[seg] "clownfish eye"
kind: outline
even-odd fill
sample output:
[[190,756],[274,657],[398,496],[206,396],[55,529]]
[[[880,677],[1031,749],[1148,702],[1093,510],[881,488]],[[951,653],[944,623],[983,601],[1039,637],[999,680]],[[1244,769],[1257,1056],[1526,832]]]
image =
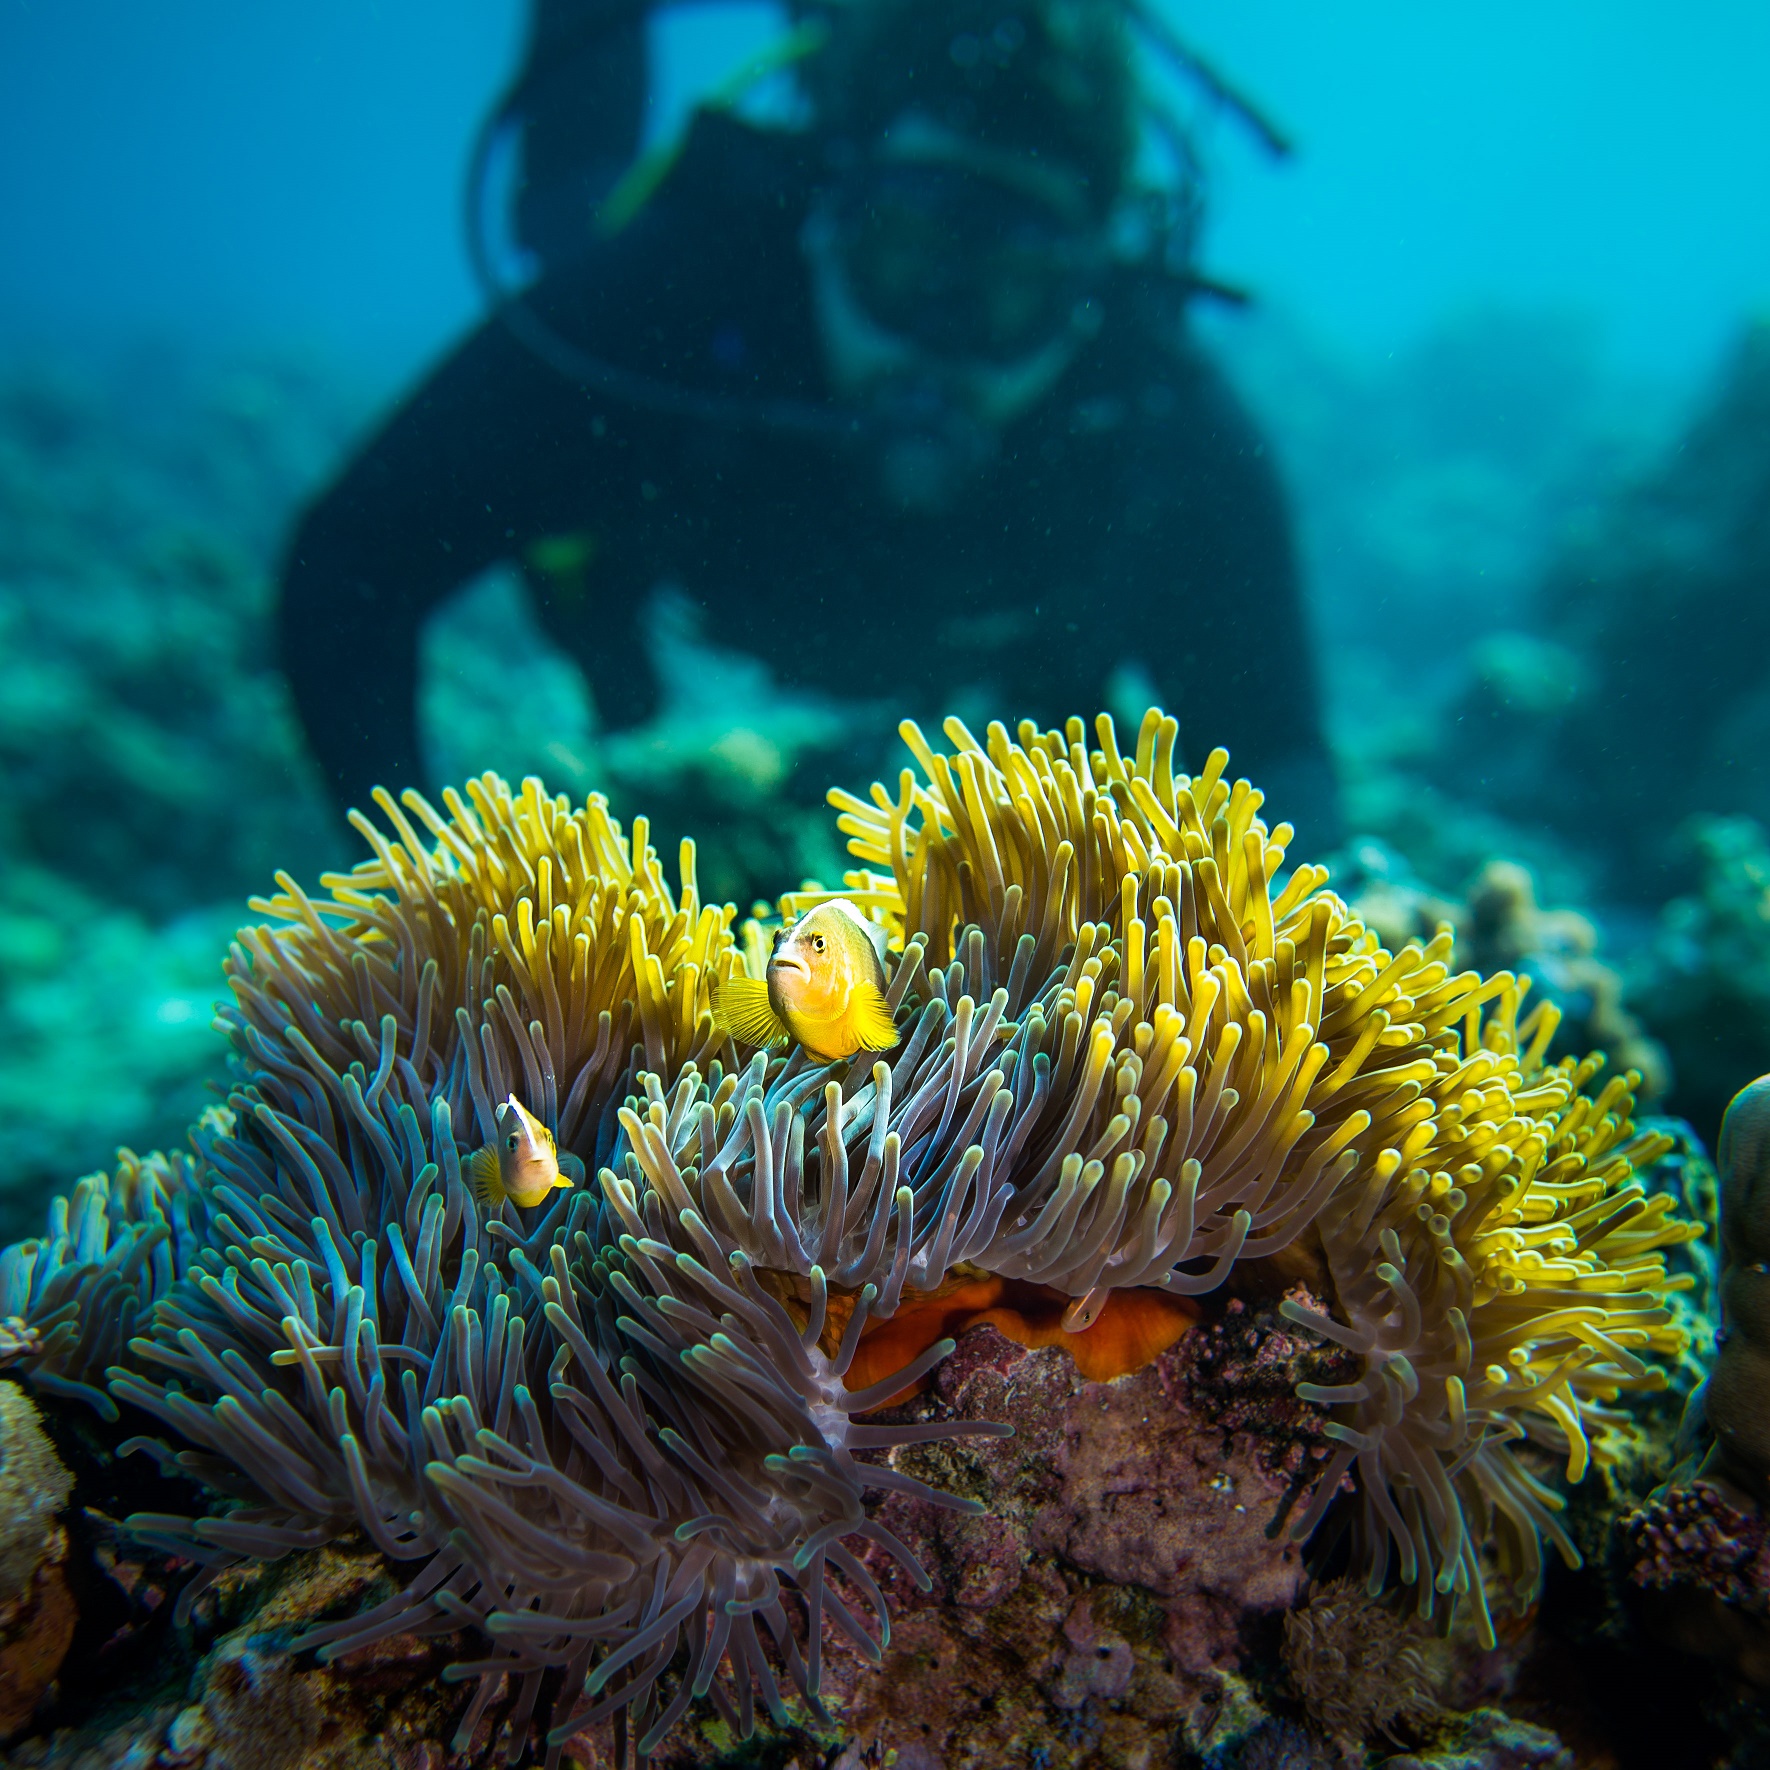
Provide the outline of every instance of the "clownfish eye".
[[506,1148],[514,1153],[520,1146],[520,1135],[512,1131],[505,1140]]
[[821,954],[825,949],[826,943],[824,935],[818,934],[813,936],[812,942],[813,950]]

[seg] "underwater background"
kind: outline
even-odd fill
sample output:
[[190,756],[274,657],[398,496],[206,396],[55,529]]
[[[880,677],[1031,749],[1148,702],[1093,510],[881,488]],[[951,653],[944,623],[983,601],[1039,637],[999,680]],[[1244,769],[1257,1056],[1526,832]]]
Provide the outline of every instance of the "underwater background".
[[[1303,850],[1390,949],[1453,924],[1463,965],[1524,974],[1564,1012],[1554,1054],[1595,1050],[1640,1075],[1639,1107],[1679,1140],[1660,1181],[1695,1210],[1728,1100],[1770,1066],[1770,154],[1770,11],[1739,1],[1325,7],[1283,0],[1214,7],[1163,0],[1162,15],[1295,143],[1278,161],[1219,107],[1192,112],[1209,188],[1201,263],[1249,301],[1195,304],[1195,332],[1253,414],[1288,496],[1342,817],[1330,845]],[[524,7],[459,0],[0,4],[0,1244],[37,1232],[50,1197],[127,1150],[173,1149],[227,1086],[221,957],[279,869],[308,884],[365,852],[335,818],[277,662],[275,583],[300,510],[484,308],[462,240],[463,163],[523,48]],[[663,584],[643,617],[663,702],[638,727],[606,731],[582,673],[545,634],[518,573],[494,570],[454,597],[421,635],[421,745],[431,787],[493,770],[680,831],[717,806],[702,836],[702,894],[748,905],[848,866],[833,818],[789,782],[832,774],[855,732],[893,729],[897,711],[841,679],[783,687],[774,660],[710,641],[686,597]],[[646,141],[671,142],[697,101],[784,30],[778,9],[748,4],[676,6],[653,17]],[[1185,1748],[1221,1769],[1341,1761],[1228,1724]],[[1445,1764],[1612,1763],[1601,1751],[1475,1731]],[[1680,1761],[1760,1765],[1747,1724]],[[1113,690],[1127,746],[1150,696],[1133,670]],[[958,709],[975,729],[1019,714],[979,692]],[[1067,1761],[1139,1763],[1089,1736]],[[1065,1639],[1085,1657],[1095,1626],[1083,1609]]]
[[[1495,859],[1528,866],[1541,908],[1503,909],[1492,962],[1535,956],[1547,980],[1653,1042],[1648,1075],[1711,1135],[1728,1095],[1770,1061],[1770,922],[1764,921],[1770,663],[1714,731],[1698,654],[1617,719],[1616,735],[1661,758],[1652,796],[1606,800],[1593,776],[1650,766],[1568,733],[1583,700],[1617,693],[1592,663],[1643,618],[1702,625],[1748,674],[1762,649],[1770,362],[1757,320],[1770,296],[1770,239],[1751,195],[1770,181],[1770,134],[1758,102],[1770,63],[1770,20],[1755,6],[1359,7],[1264,4],[1175,10],[1174,21],[1296,138],[1296,157],[1276,165],[1227,118],[1207,119],[1209,269],[1255,295],[1251,308],[1194,314],[1278,453],[1293,509],[1332,745],[1345,788],[1351,874],[1424,929]],[[72,5],[0,12],[0,205],[9,235],[0,285],[0,622],[0,1086],[7,1153],[0,1220],[20,1234],[53,1183],[133,1147],[176,1141],[223,1049],[208,1025],[218,946],[277,865],[305,875],[342,858],[277,671],[268,626],[272,579],[295,514],[400,391],[477,313],[459,227],[463,157],[522,45],[519,5]],[[791,760],[841,727],[841,692],[774,694],[766,660],[721,659],[716,693],[667,594],[652,639],[675,691],[651,728],[604,743],[578,672],[537,633],[515,580],[496,574],[455,601],[424,635],[424,720],[434,782],[486,769],[659,800],[667,777],[711,765],[723,790],[760,803]],[[656,17],[648,138],[667,139],[693,100],[780,28],[767,6],[677,7]],[[522,696],[484,694],[473,661],[488,635],[521,657]],[[820,815],[781,880],[841,867]]]

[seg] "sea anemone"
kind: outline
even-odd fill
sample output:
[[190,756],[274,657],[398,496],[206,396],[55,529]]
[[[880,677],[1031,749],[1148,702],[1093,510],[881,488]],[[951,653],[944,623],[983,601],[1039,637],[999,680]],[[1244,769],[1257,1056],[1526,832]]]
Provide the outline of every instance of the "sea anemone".
[[[216,1518],[136,1517],[133,1529],[212,1565],[317,1544],[358,1525],[412,1577],[386,1604],[305,1637],[334,1654],[397,1630],[475,1626],[494,1645],[454,1674],[480,1680],[459,1737],[470,1736],[506,1674],[515,1675],[514,1752],[555,1668],[553,1746],[600,1716],[633,1714],[648,1748],[702,1694],[747,1730],[756,1696],[781,1714],[780,1673],[816,1708],[825,1620],[875,1660],[889,1628],[883,1596],[848,1541],[866,1539],[925,1577],[863,1503],[869,1486],[962,1505],[855,1453],[995,1427],[979,1421],[885,1426],[861,1418],[922,1379],[980,1313],[1031,1340],[1069,1343],[1087,1375],[1112,1376],[1159,1352],[1236,1269],[1281,1255],[1314,1263],[1333,1314],[1291,1314],[1363,1359],[1358,1381],[1309,1393],[1341,1447],[1296,1530],[1346,1523],[1368,1584],[1486,1605],[1480,1550],[1492,1538],[1511,1595],[1533,1593],[1558,1499],[1506,1442],[1525,1435],[1567,1457],[1572,1479],[1628,1429],[1620,1394],[1661,1381],[1648,1357],[1674,1348],[1662,1248],[1691,1234],[1629,1180],[1658,1145],[1633,1134],[1627,1077],[1588,1099],[1591,1065],[1544,1065],[1551,1015],[1519,1021],[1520,985],[1451,970],[1449,934],[1389,954],[1259,815],[1262,797],[1215,753],[1197,778],[1174,770],[1175,722],[1151,712],[1128,759],[1109,722],[975,738],[949,721],[950,756],[903,728],[921,770],[867,800],[832,794],[859,861],[845,892],[887,929],[896,1050],[833,1065],[735,1049],[712,1024],[710,987],[759,957],[759,935],[697,899],[690,844],[672,892],[637,820],[629,844],[598,797],[581,807],[486,776],[444,806],[376,796],[393,834],[356,820],[374,855],[314,900],[287,877],[228,957],[236,1082],[118,1259],[78,1200],[53,1249],[0,1261],[0,1304],[60,1350],[38,1370],[80,1384],[121,1331],[79,1334],[66,1305],[108,1284],[107,1323],[141,1322],[108,1384],[183,1440],[138,1444],[239,1502]],[[565,1169],[597,1176],[530,1210],[476,1204],[462,1167],[513,1091],[556,1133]]]
[[1556,1516],[1565,1503],[1511,1447],[1523,1439],[1559,1454],[1577,1483],[1593,1457],[1610,1461],[1635,1429],[1615,1403],[1623,1392],[1665,1388],[1667,1371],[1648,1357],[1677,1355],[1684,1337],[1664,1299],[1691,1279],[1667,1277],[1662,1252],[1701,1231],[1669,1216],[1669,1197],[1648,1197],[1631,1176],[1669,1146],[1660,1133],[1636,1133],[1629,1119],[1631,1076],[1614,1078],[1595,1102],[1580,1092],[1603,1059],[1544,1066],[1517,1048],[1509,1000],[1497,1015],[1445,1046],[1424,1091],[1435,1106],[1432,1140],[1406,1156],[1389,1149],[1326,1207],[1314,1230],[1328,1264],[1338,1316],[1331,1321],[1287,1301],[1282,1312],[1361,1356],[1364,1374],[1350,1385],[1300,1385],[1302,1398],[1332,1407],[1327,1433],[1340,1443],[1294,1533],[1306,1538],[1331,1507],[1340,1477],[1356,1466],[1359,1483],[1352,1524],[1356,1558],[1368,1568],[1368,1591],[1381,1592],[1391,1566],[1428,1617],[1438,1594],[1470,1599],[1483,1637],[1492,1641],[1482,1549],[1495,1551],[1503,1594],[1522,1612],[1541,1589],[1543,1538],[1576,1567],[1580,1555]]
[[[897,799],[875,787],[873,804],[835,793],[856,856],[892,867],[848,880],[939,965],[961,951],[972,970],[1003,979],[1023,1058],[1021,1089],[1033,1111],[1011,1204],[981,1265],[1061,1287],[1077,1298],[1070,1325],[1085,1325],[1112,1288],[1142,1286],[1195,1295],[1216,1288],[1236,1261],[1276,1253],[1297,1236],[1358,1159],[1353,1147],[1387,1106],[1381,1087],[1349,1098],[1347,1086],[1387,1030],[1387,1017],[1326,997],[1334,923],[1321,869],[1299,868],[1275,900],[1270,889],[1291,832],[1259,822],[1260,794],[1220,779],[1228,754],[1218,751],[1197,781],[1173,773],[1174,721],[1146,719],[1135,764],[1126,766],[1102,718],[1103,750],[1087,753],[1079,719],[1066,735],[1023,728],[1018,746],[996,724],[987,751],[952,721],[957,756],[934,755],[914,725],[903,729],[926,774],[920,784],[905,770]],[[1316,1029],[1339,1011],[1341,1059]],[[1062,964],[1031,1000],[1026,985]]]
[[27,1378],[40,1391],[86,1401],[108,1420],[119,1414],[108,1393],[90,1380],[122,1360],[140,1319],[190,1265],[202,1241],[207,1219],[207,1201],[190,1154],[154,1152],[143,1159],[124,1149],[114,1174],[92,1174],[75,1183],[71,1197],[52,1200],[46,1234],[0,1249],[0,1367]]
[[1393,1740],[1395,1724],[1418,1729],[1441,1712],[1435,1692],[1443,1667],[1434,1664],[1433,1641],[1420,1635],[1417,1625],[1375,1601],[1355,1582],[1341,1580],[1319,1587],[1285,1619],[1282,1657],[1288,1676],[1309,1715],[1350,1766],[1367,1763],[1366,1741],[1379,1733]]
[[[747,1731],[755,1693],[784,1717],[771,1656],[814,1705],[825,1616],[875,1659],[888,1626],[879,1589],[842,1538],[869,1537],[925,1575],[862,1506],[864,1486],[889,1486],[943,1501],[910,1478],[857,1464],[852,1446],[928,1435],[848,1425],[869,1399],[843,1390],[846,1355],[817,1350],[822,1321],[801,1326],[739,1266],[689,1272],[656,1264],[650,1243],[614,1242],[591,1189],[573,1189],[527,1217],[508,1201],[482,1213],[464,1184],[457,1124],[490,1135],[492,1103],[519,1088],[556,1127],[566,1162],[612,1152],[612,1105],[699,1056],[723,1102],[706,982],[734,964],[726,911],[699,908],[689,875],[673,896],[647,847],[629,850],[597,799],[575,814],[530,783],[518,798],[488,778],[441,816],[409,794],[431,844],[383,797],[397,841],[359,822],[376,853],[316,903],[291,882],[263,908],[285,922],[244,931],[227,963],[236,1003],[224,1015],[241,1061],[228,1112],[199,1138],[210,1215],[203,1246],[111,1376],[112,1394],[165,1421],[185,1444],[135,1443],[242,1502],[221,1517],[133,1517],[136,1534],[216,1566],[313,1547],[354,1526],[413,1574],[399,1594],[365,1615],[311,1631],[303,1643],[336,1654],[396,1631],[477,1625],[495,1647],[453,1674],[480,1679],[459,1735],[468,1738],[507,1673],[519,1680],[510,1738],[519,1749],[549,1668],[565,1668],[553,1744],[605,1714],[635,1709],[647,1741],[662,1735],[696,1695],[710,1695]],[[803,1646],[783,1602],[783,1580],[804,1604]],[[879,1641],[849,1607],[856,1592],[877,1613]],[[667,1693],[658,1680],[685,1644],[688,1662]],[[867,1318],[853,1312],[848,1352]],[[731,1694],[715,1679],[729,1657]]]
[[[1080,719],[1061,733],[990,726],[986,745],[951,720],[952,755],[936,753],[912,724],[902,731],[923,772],[865,800],[833,793],[856,856],[874,866],[847,881],[938,960],[960,940],[1031,971],[1073,940],[1074,995],[1042,995],[1021,1031],[1058,1071],[1087,1067],[1058,1097],[1070,1195],[1049,1162],[1023,1171],[986,1266],[1049,1247],[1052,1258],[1020,1269],[1087,1293],[1074,1312],[1084,1316],[1113,1282],[1208,1290],[1234,1263],[1272,1255],[1300,1236],[1324,1263],[1337,1313],[1329,1319],[1287,1302],[1286,1314],[1365,1359],[1359,1382],[1299,1391],[1334,1414],[1327,1430],[1341,1444],[1293,1535],[1312,1536],[1355,1466],[1354,1551],[1374,1595],[1394,1573],[1429,1616],[1436,1595],[1467,1596],[1491,1636],[1480,1552],[1492,1540],[1508,1596],[1526,1605],[1540,1587],[1542,1538],[1578,1561],[1555,1515],[1563,1503],[1509,1447],[1523,1437],[1564,1455],[1570,1481],[1632,1431],[1617,1397],[1666,1384],[1665,1370],[1644,1358],[1681,1349],[1662,1250],[1701,1234],[1632,1180],[1670,1141],[1633,1130],[1634,1071],[1612,1079],[1595,1100],[1580,1092],[1604,1060],[1543,1062],[1558,1019],[1551,1003],[1518,1020],[1526,987],[1510,974],[1452,973],[1450,931],[1390,954],[1326,887],[1326,869],[1302,864],[1279,883],[1290,830],[1258,819],[1261,796],[1244,781],[1226,783],[1221,749],[1196,779],[1174,773],[1175,721],[1150,712],[1128,763],[1103,715],[1091,752]],[[1079,1224],[1088,1224],[1086,1264],[1072,1259]]]

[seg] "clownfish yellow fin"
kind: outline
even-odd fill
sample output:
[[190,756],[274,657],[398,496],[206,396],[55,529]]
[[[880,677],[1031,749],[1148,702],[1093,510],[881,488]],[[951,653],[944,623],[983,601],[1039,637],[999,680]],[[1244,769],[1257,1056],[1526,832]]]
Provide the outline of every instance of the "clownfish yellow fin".
[[496,1149],[488,1144],[474,1152],[467,1165],[465,1178],[468,1189],[476,1201],[483,1206],[491,1206],[505,1198]]
[[760,1047],[774,1046],[793,1036],[774,1010],[764,981],[743,977],[734,977],[717,983],[713,991],[713,1010],[715,1025],[735,1038],[739,1043]]
[[898,1044],[900,1036],[883,993],[873,983],[855,985],[850,998],[848,1018],[861,1050],[889,1050]]

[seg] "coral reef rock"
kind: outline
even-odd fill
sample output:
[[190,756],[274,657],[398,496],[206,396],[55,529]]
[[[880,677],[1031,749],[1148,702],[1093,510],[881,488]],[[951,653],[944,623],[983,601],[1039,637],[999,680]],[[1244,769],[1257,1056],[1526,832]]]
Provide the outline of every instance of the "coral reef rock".
[[1293,1602],[1305,1578],[1299,1548],[1267,1530],[1292,1484],[1256,1436],[1187,1406],[1185,1360],[1178,1348],[1135,1374],[1105,1384],[1085,1381],[1062,1351],[1019,1349],[988,1327],[973,1331],[938,1370],[929,1396],[903,1410],[913,1416],[984,1416],[1013,1424],[1013,1438],[898,1449],[891,1460],[928,1483],[981,1500],[982,1515],[955,1515],[908,1496],[887,1499],[880,1520],[910,1546],[934,1578],[929,1593],[882,1565],[896,1618],[880,1670],[848,1675],[837,1697],[827,1674],[825,1696],[853,1739],[868,1749],[920,1752],[947,1770],[1021,1762],[1164,1765],[1177,1727],[1199,1737],[1211,1731],[1228,1677],[1240,1670],[1262,1628]]
[[1745,1501],[1762,1512],[1770,1502],[1770,1075],[1741,1091],[1728,1108],[1718,1149],[1721,1196],[1720,1234],[1722,1327],[1715,1358],[1702,1398],[1705,1423],[1716,1439],[1703,1471],[1731,1497],[1745,1496]]
[[[398,1635],[328,1666],[291,1648],[296,1629],[362,1597],[384,1593],[388,1582],[378,1554],[360,1545],[298,1553],[267,1569],[243,1571],[218,1582],[202,1600],[202,1621],[214,1631],[185,1688],[154,1692],[125,1714],[113,1708],[91,1725],[61,1729],[17,1744],[7,1758],[8,1770],[107,1770],[118,1764],[161,1767],[165,1770],[441,1770],[447,1758],[437,1742],[447,1734],[457,1700],[439,1674],[460,1643]],[[494,1742],[490,1723],[473,1743],[477,1751]]]
[[1512,1718],[1495,1709],[1481,1709],[1459,1718],[1447,1737],[1427,1752],[1399,1754],[1383,1759],[1383,1770],[1578,1770],[1576,1757],[1551,1730]]
[[1692,1399],[1681,1435],[1693,1461],[1702,1454],[1696,1478],[1664,1486],[1617,1522],[1611,1553],[1626,1580],[1625,1603],[1651,1633],[1691,1653],[1711,1658],[1756,1690],[1770,1689],[1770,1265],[1770,1077],[1763,1077],[1737,1095],[1726,1113],[1718,1152],[1721,1204],[1719,1289],[1723,1319],[1707,1381]]
[[74,1602],[63,1571],[68,1539],[56,1519],[71,1494],[72,1480],[43,1431],[35,1404],[16,1382],[0,1381],[0,1740],[15,1732],[27,1721],[58,1672],[72,1640],[76,1621]]

